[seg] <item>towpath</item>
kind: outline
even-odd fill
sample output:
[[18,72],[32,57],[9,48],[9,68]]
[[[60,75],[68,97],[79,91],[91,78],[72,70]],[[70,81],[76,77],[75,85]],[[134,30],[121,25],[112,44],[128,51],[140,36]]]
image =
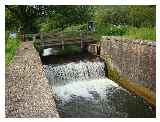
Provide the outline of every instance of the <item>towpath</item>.
[[6,117],[26,117],[24,118],[31,117],[59,117],[58,113],[56,110],[56,106],[54,101],[52,92],[51,91],[47,82],[48,82],[42,69],[42,65],[40,59],[40,58],[34,47],[32,42],[23,42],[17,50],[16,54],[13,59],[11,63],[6,69],[6,74],[5,72],[6,77],[5,96],[5,103]]

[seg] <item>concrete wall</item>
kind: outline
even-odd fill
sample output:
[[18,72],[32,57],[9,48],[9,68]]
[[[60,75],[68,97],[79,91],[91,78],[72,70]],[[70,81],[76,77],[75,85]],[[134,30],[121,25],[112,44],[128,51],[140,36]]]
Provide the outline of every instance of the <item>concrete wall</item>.
[[[156,88],[156,45],[155,41],[150,42],[152,41],[133,40],[129,40],[112,37],[103,37],[100,44],[101,48],[101,52],[100,53],[102,58],[105,59],[109,67],[110,67],[115,70],[120,77],[122,79],[126,79],[135,82],[144,86],[155,92]],[[114,74],[115,76],[115,71]]]

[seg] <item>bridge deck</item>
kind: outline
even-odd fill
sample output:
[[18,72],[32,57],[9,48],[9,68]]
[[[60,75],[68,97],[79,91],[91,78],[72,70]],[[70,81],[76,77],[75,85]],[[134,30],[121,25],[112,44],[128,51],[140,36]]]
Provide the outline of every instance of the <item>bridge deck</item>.
[[47,33],[40,35],[40,39],[39,42],[41,47],[44,48],[52,47],[57,46],[73,45],[78,45],[78,44],[82,47],[83,47],[87,44],[92,43],[94,43],[98,41],[93,37],[89,35],[88,35],[85,33],[75,32],[77,33],[70,34],[72,33],[67,34],[69,33],[65,34],[67,33],[63,34],[59,33],[51,33],[45,34]]

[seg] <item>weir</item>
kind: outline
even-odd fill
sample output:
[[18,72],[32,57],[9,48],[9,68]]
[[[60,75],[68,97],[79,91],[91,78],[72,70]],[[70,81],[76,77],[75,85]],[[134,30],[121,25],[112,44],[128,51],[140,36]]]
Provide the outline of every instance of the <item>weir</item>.
[[[59,63],[48,64],[44,63],[43,67],[51,88],[53,92],[56,96],[55,98],[57,109],[59,113],[60,117],[155,117],[155,108],[150,105],[141,97],[133,94],[123,88],[113,81],[109,79],[105,76],[105,64],[101,61],[96,59],[91,61],[89,58],[85,58],[78,61],[74,61]],[[53,60],[55,58],[50,58]]]

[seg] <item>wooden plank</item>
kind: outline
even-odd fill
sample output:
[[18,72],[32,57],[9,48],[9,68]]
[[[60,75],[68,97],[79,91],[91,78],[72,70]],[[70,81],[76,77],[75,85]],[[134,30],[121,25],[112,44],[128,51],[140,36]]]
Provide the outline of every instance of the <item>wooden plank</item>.
[[[44,42],[53,42],[58,40],[59,41],[63,39],[53,38],[51,39],[44,39]],[[67,41],[69,40],[74,42],[78,40],[80,40],[80,38],[75,38],[77,39],[73,38],[75,39],[71,38],[66,38],[62,40]]]
[[[58,42],[60,43],[43,43],[43,47],[47,47],[50,46],[48,47],[54,46],[58,46],[62,45],[62,42]],[[70,45],[77,44],[81,44],[80,40],[79,42],[65,42],[64,45]],[[94,41],[86,41],[88,42],[84,42],[84,44],[87,43],[92,43]]]
[[[74,43],[72,44],[79,42],[77,43],[81,43],[81,42],[80,38],[79,40],[64,40],[64,43]],[[59,40],[49,40],[51,41],[45,40],[47,41],[43,41],[43,43],[54,43],[52,44],[57,43],[61,43],[61,41]],[[98,40],[87,40],[82,42],[86,43],[85,42],[87,43],[90,42],[96,42]]]
[[[77,42],[75,41],[80,41],[81,39],[81,38],[67,38],[63,39],[64,41],[65,42],[70,41]],[[56,42],[62,40],[60,39],[55,38],[53,39],[46,39],[42,41],[44,42]],[[90,40],[96,41],[96,40],[92,38],[88,38],[88,40],[83,39],[82,40],[85,42],[89,42],[87,41]]]

